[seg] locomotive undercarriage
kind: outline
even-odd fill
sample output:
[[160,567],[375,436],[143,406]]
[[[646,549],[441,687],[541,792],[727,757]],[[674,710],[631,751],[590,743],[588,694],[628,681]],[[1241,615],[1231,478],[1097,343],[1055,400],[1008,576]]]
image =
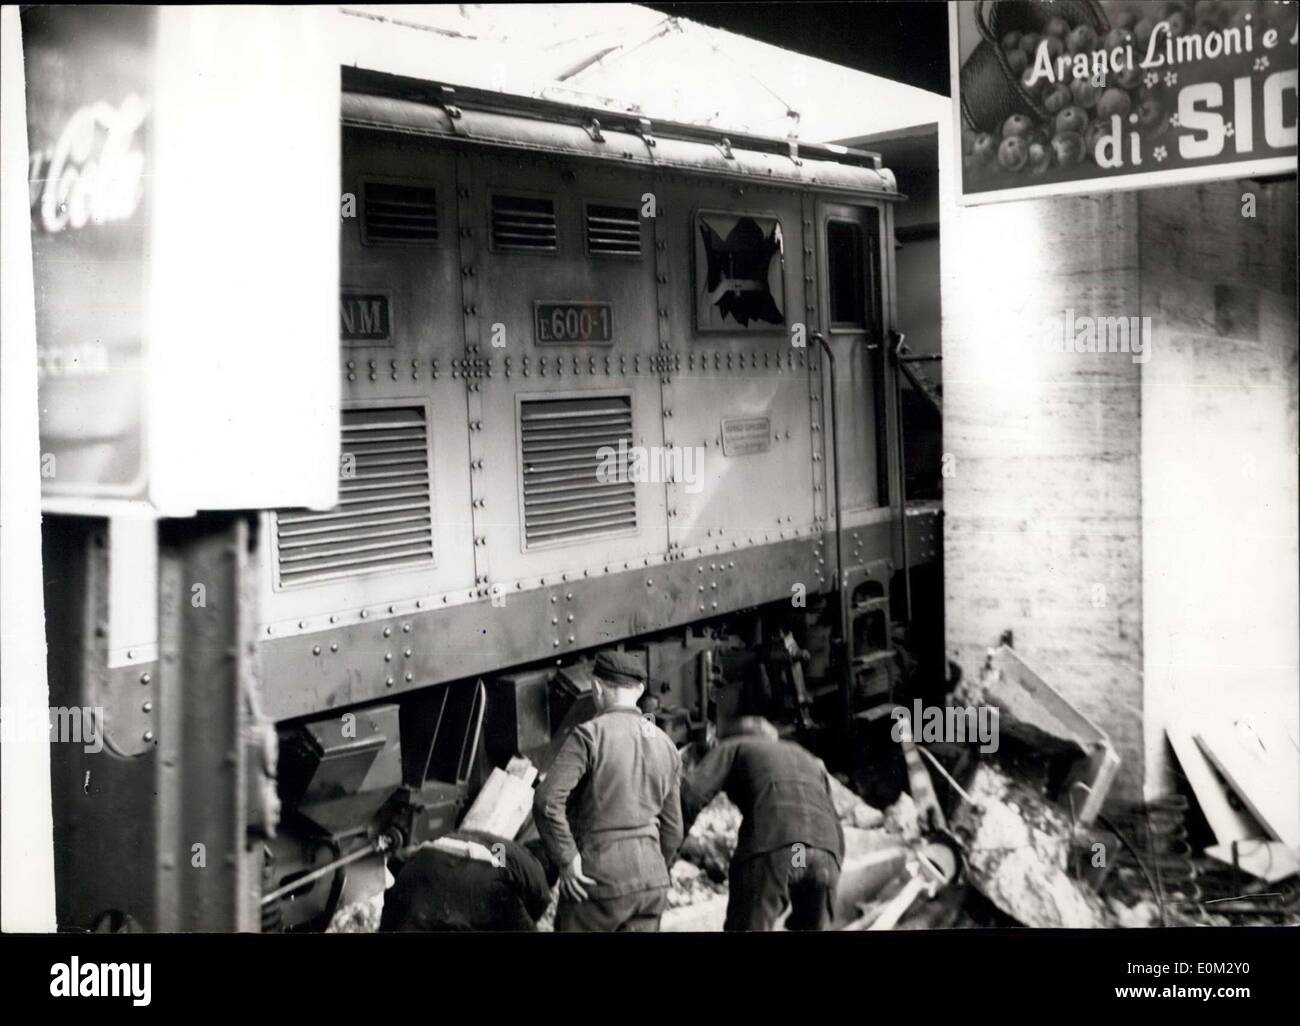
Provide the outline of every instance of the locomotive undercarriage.
[[[54,761],[56,855],[60,862],[59,916],[62,929],[321,930],[335,908],[383,890],[385,854],[454,829],[491,769],[523,754],[543,771],[568,727],[590,713],[588,668],[602,644],[579,647],[557,658],[511,661],[487,645],[483,672],[414,681],[375,700],[359,685],[351,702],[312,690],[310,659],[287,673],[254,626],[259,545],[256,515],[217,514],[157,524],[159,651],[148,661],[113,667],[108,659],[109,581],[116,552],[108,522],[68,517],[46,518],[47,630],[62,643],[50,649],[52,704],[95,709],[103,729],[104,751],[57,745]],[[659,630],[622,630],[607,641],[643,655],[650,680],[644,709],[682,745],[740,715],[761,712],[837,767],[852,772],[870,722],[907,683],[896,627],[905,617],[903,579],[912,579],[914,625],[937,625],[942,593],[938,577],[936,516],[908,516],[912,568],[906,574],[889,554],[900,547],[889,519],[873,530],[846,530],[845,605],[832,590],[831,546],[824,536],[736,551],[718,615],[699,616],[697,585],[720,559],[683,560],[652,571],[683,603]],[[504,611],[473,603],[464,616],[507,615],[520,633],[532,601],[543,610],[567,596],[604,602],[607,618],[619,614],[618,595],[629,596],[628,624],[645,623],[649,589],[636,572],[615,580],[572,582],[562,591],[520,596]],[[350,627],[338,631],[275,644],[346,651]],[[368,630],[420,638],[415,618],[378,616]],[[298,716],[283,714],[285,693],[318,695],[312,708]],[[359,681],[372,653],[360,650],[352,677]],[[918,639],[905,647],[941,653],[943,648]],[[813,580],[805,595],[789,581]]]
[[[279,794],[284,807],[276,838],[265,842],[263,929],[322,929],[339,907],[382,890],[386,853],[431,839],[453,828],[492,768],[522,754],[544,772],[569,726],[591,716],[591,651],[574,657],[419,690],[393,702],[357,708],[353,720],[338,712],[279,725]],[[644,658],[649,681],[642,709],[680,745],[704,739],[736,717],[752,713],[769,717],[784,734],[837,762],[852,748],[845,731],[887,706],[902,682],[903,666],[890,642],[889,595],[869,578],[859,586],[851,619],[857,638],[854,672],[844,666],[838,605],[834,595],[813,595],[803,607],[779,602],[625,641],[622,647]]]

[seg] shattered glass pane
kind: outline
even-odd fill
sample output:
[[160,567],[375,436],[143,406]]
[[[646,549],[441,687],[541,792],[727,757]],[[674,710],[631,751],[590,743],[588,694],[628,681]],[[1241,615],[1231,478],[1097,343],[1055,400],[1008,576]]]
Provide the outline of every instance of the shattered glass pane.
[[785,324],[783,239],[780,224],[775,218],[749,215],[701,214],[698,220],[697,298],[698,324],[701,329],[750,328]]

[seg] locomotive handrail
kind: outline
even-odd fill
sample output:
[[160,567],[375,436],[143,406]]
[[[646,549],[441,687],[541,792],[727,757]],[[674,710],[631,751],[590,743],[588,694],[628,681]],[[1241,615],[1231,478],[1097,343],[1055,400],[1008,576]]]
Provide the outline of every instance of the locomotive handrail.
[[[942,362],[942,354],[906,354],[896,351],[894,355],[900,369],[919,394],[923,396],[936,412],[942,415],[942,406],[929,391],[928,387],[910,367],[909,363],[928,362]],[[905,344],[900,341],[899,345],[900,349]]]
[[473,772],[473,767],[477,755],[486,705],[486,687],[481,677],[477,682],[470,712],[471,725],[467,727],[466,733],[463,738],[457,768],[457,783],[462,784],[468,782]]
[[[892,174],[865,155],[802,143],[792,156],[789,140],[774,140],[694,127],[654,123],[653,132],[640,120],[577,108],[561,108],[563,115],[540,116],[538,111],[504,103],[455,106],[460,116],[453,119],[441,95],[344,90],[340,116],[345,127],[441,138],[458,144],[531,151],[633,167],[640,166],[766,183],[896,201],[903,199]],[[589,127],[592,117],[600,122],[601,142],[594,139]],[[730,142],[730,155],[720,146],[724,138]]]
[[[894,409],[897,426],[899,473],[899,519],[901,538],[900,550],[903,566],[906,620],[910,626],[912,619],[912,595],[910,571],[910,563],[907,542],[906,501],[906,455],[904,441],[904,428],[902,412],[902,388],[900,376],[896,373],[894,377]],[[895,330],[896,344],[890,351],[900,369],[904,369],[903,358],[906,334]]]
[[813,156],[817,159],[864,167],[879,172],[883,167],[882,157],[878,152],[839,145],[763,135],[653,118],[643,113],[596,107],[540,97],[524,96],[465,86],[451,87],[444,83],[411,78],[347,66],[343,70],[345,95],[348,91],[442,105],[444,95],[452,94],[459,109],[520,115],[579,126],[597,118],[602,129],[637,135],[647,131],[652,124],[654,136],[716,144],[726,137],[735,147],[799,158]]
[[[895,402],[895,412],[898,428],[898,443],[901,540],[901,553],[903,564],[906,616],[909,623],[912,619],[912,605],[911,570],[907,539],[906,455],[902,409],[902,379],[896,374],[894,378]],[[897,365],[898,369],[941,416],[942,408],[908,364],[915,362],[941,362],[942,354],[911,354],[906,352],[906,334],[895,330],[896,344],[889,350]]]
[[838,423],[836,404],[837,383],[834,354],[822,332],[814,330],[811,334],[812,339],[818,343],[827,358],[830,378],[830,397],[832,460],[832,472],[834,495],[836,568],[837,590],[842,596],[844,589],[844,574],[842,554],[842,506],[839,471]]

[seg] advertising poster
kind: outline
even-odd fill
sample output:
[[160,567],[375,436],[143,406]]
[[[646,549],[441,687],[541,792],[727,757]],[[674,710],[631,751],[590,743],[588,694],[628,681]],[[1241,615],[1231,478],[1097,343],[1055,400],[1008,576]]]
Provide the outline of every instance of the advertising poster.
[[950,4],[950,49],[960,151],[960,203],[971,204],[1058,194],[1136,188],[1295,171],[1297,147],[1297,3],[1270,0],[1171,2],[1113,0],[963,0]]
[[21,12],[27,80],[27,113],[32,245],[38,356],[42,490],[47,497],[142,498],[146,487],[143,403],[149,236],[149,132],[156,11],[141,7],[33,7]]

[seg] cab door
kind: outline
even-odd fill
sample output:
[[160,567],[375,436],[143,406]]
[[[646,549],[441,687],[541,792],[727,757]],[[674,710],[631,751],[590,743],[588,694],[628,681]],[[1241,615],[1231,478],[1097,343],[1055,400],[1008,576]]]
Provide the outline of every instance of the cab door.
[[[836,370],[835,401],[840,458],[839,470],[842,510],[847,527],[854,522],[853,514],[890,505],[887,412],[888,395],[884,343],[885,325],[882,232],[882,211],[877,207],[824,202],[817,207],[821,290],[821,329],[834,353]],[[829,422],[830,408],[827,403],[824,415]],[[831,387],[828,375],[823,387]]]

